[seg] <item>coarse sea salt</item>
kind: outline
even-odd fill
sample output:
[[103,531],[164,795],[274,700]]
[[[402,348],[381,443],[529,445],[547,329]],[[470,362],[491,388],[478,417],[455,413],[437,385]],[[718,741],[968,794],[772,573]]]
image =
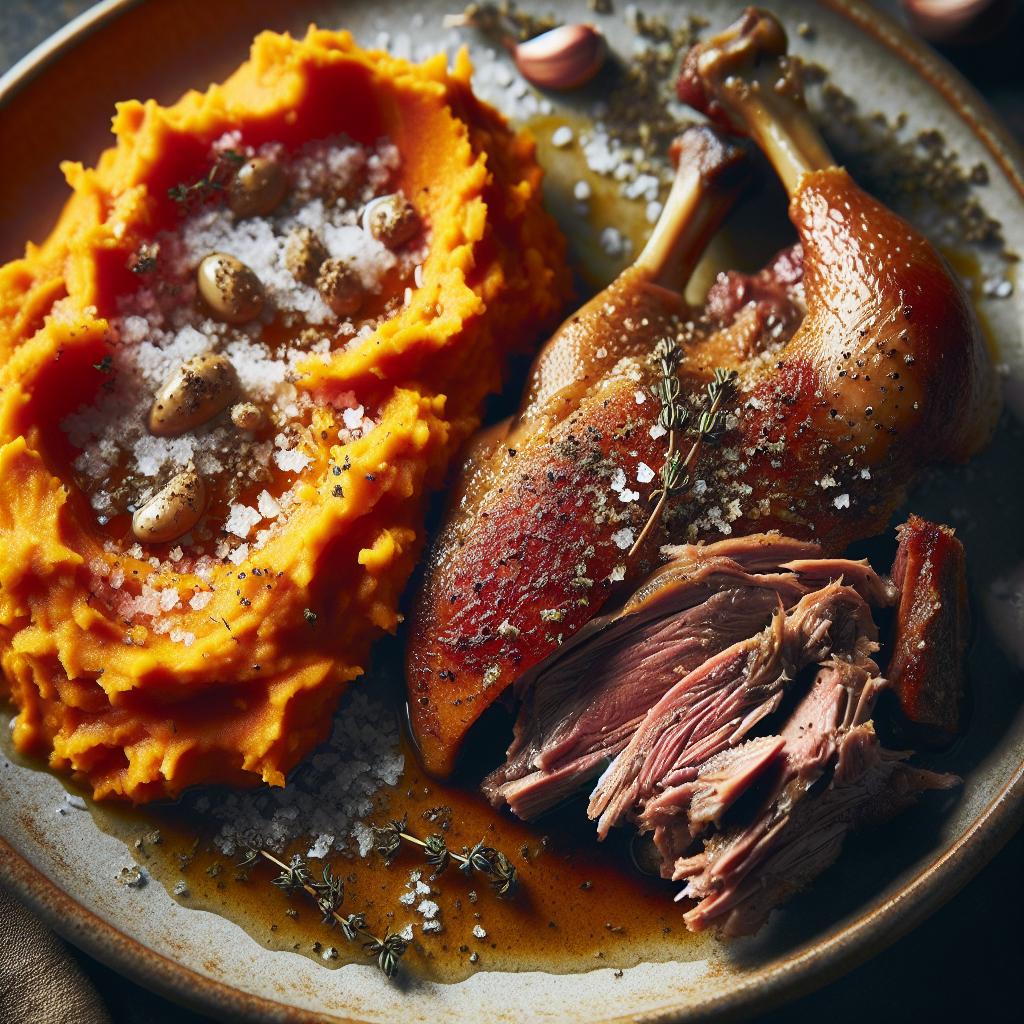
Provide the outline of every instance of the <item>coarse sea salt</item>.
[[272,519],[281,513],[281,505],[268,491],[263,490],[258,497],[257,506],[258,512],[263,518]]
[[440,910],[439,905],[434,901],[425,899],[419,903],[416,909],[427,921],[432,920],[436,918]]
[[355,408],[349,409],[345,409],[342,413],[342,418],[345,425],[349,430],[354,430],[360,428],[362,424],[364,413],[364,409],[361,404]]
[[249,544],[242,544],[231,549],[227,556],[229,561],[235,565],[241,565],[249,555]]
[[229,514],[224,524],[225,531],[244,539],[248,536],[253,526],[260,522],[263,517],[259,511],[246,505],[235,504],[230,507]]
[[624,550],[629,548],[632,544],[634,540],[634,531],[628,527],[618,530],[611,535],[611,539],[619,548]]
[[296,449],[278,450],[274,452],[274,462],[284,472],[300,473],[312,462],[312,458]]
[[306,853],[306,857],[320,859],[326,857],[333,847],[335,836],[331,833],[321,833]]
[[555,129],[551,137],[551,144],[557,148],[564,148],[571,144],[574,138],[574,134],[571,128],[565,125],[562,125]]
[[215,828],[214,844],[225,856],[234,856],[239,850],[259,844],[278,853],[293,841],[308,840],[312,856],[328,857],[332,851],[348,849],[353,836],[362,857],[372,849],[372,835],[364,820],[374,812],[374,796],[381,788],[396,785],[405,765],[400,747],[398,721],[390,706],[362,692],[363,684],[346,694],[334,717],[330,740],[307,757],[289,777],[287,788],[263,787],[252,790],[207,788],[191,791],[182,798],[185,807]]
[[631,247],[629,240],[616,228],[611,225],[603,229],[599,237],[599,244],[606,255],[613,258],[627,255]]

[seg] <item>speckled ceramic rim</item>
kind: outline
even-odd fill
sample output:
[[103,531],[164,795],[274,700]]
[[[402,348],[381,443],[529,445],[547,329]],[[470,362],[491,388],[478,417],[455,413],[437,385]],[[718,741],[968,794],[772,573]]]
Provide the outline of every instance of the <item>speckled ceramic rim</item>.
[[[764,1010],[821,986],[870,958],[908,932],[959,891],[993,857],[1024,822],[1024,760],[1003,789],[950,849],[916,876],[900,893],[820,942],[741,978],[733,989],[696,1007],[669,1005],[651,1013],[608,1019],[605,1024],[659,1024],[696,1019],[717,1021],[745,1017],[755,1009]],[[14,851],[12,847],[0,837],[0,879],[65,938],[104,963],[173,1000],[223,1018],[308,1024],[330,1021],[349,1024],[345,1018],[315,1014],[259,998],[207,978],[143,946],[83,907]],[[974,89],[943,59],[887,17],[858,0],[822,0],[825,4],[909,65],[944,98],[987,149],[1019,194],[1024,198],[1024,154]],[[27,84],[82,41],[142,0],[104,0],[59,31],[0,77],[0,110]]]

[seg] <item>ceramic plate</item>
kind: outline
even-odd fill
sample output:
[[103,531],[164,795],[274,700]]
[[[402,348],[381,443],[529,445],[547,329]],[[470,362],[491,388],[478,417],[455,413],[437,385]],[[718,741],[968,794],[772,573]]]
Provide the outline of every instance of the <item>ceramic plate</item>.
[[[1024,251],[1024,167],[1019,153],[973,92],[935,56],[863,4],[835,1],[820,5],[776,0],[770,4],[792,28],[794,51],[825,66],[836,90],[859,99],[860,130],[851,129],[831,114],[823,117],[838,150],[869,187],[878,188],[901,151],[890,127],[905,114],[900,140],[935,129],[941,146],[963,168],[983,167],[956,207],[973,198],[1001,228],[1003,243],[972,244],[956,211],[928,201],[926,179],[904,181],[883,197],[913,217],[943,246],[972,288],[1004,377],[1008,409],[994,444],[968,467],[932,474],[912,498],[913,510],[955,524],[968,549],[976,622],[971,667],[975,698],[970,730],[954,751],[927,763],[962,775],[965,786],[947,803],[930,801],[870,838],[851,841],[840,862],[756,937],[728,945],[681,942],[676,962],[639,964],[618,977],[609,968],[564,975],[483,971],[458,984],[419,983],[398,988],[361,963],[327,971],[313,959],[267,949],[226,919],[182,905],[157,882],[135,890],[110,881],[132,857],[124,844],[98,827],[88,810],[68,812],[63,784],[49,774],[0,754],[0,877],[70,940],[140,982],[208,1012],[271,1021],[480,1021],[534,1021],[689,1020],[751,1012],[823,983],[874,953],[919,923],[985,863],[1024,818],[1024,705],[1021,700],[1024,564],[1019,527],[1024,487],[1020,469],[1024,396],[1024,288],[1004,250]],[[25,240],[45,236],[66,193],[56,164],[66,157],[92,162],[107,141],[106,130],[115,100],[130,96],[172,101],[183,91],[222,78],[244,58],[251,36],[263,28],[302,30],[308,22],[352,29],[361,42],[373,45],[384,31],[395,48],[452,47],[455,37],[440,27],[449,2],[371,3],[259,0],[234,5],[195,0],[143,4],[110,0],[79,19],[0,80],[0,259],[19,255]],[[717,29],[733,18],[741,4],[706,0],[697,5],[649,0],[643,8],[675,18],[700,13]],[[557,5],[565,21],[596,19],[618,46],[630,46],[623,11],[598,17],[581,2]],[[755,265],[737,230],[717,255],[743,266]],[[881,111],[890,128],[867,116]]]

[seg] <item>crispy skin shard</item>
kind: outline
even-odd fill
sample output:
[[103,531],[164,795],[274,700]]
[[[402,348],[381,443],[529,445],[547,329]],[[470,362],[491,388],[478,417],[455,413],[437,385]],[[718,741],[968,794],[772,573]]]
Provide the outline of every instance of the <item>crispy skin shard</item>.
[[964,664],[970,629],[964,549],[951,528],[913,516],[898,530],[899,545],[891,576],[899,592],[892,656],[887,672],[901,709],[921,737],[933,743],[949,743],[960,730],[965,675]]

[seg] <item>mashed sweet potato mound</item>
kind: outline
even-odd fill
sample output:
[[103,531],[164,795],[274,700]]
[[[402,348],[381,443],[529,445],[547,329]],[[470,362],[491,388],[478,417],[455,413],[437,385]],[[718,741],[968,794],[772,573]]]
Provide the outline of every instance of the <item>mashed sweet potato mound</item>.
[[[478,423],[481,401],[498,386],[507,353],[531,345],[565,305],[568,284],[560,235],[540,206],[540,175],[529,139],[514,135],[494,111],[473,99],[465,55],[449,71],[442,55],[419,66],[356,48],[349,35],[312,29],[303,40],[267,33],[256,39],[249,59],[223,84],[187,94],[171,107],[132,101],[119,105],[113,126],[118,141],[91,170],[72,163],[63,168],[73,193],[49,239],[0,271],[0,681],[18,707],[13,739],[22,751],[48,754],[52,767],[72,773],[101,797],[148,801],[200,782],[282,784],[289,769],[326,735],[342,687],[363,673],[373,639],[397,626],[399,597],[421,549],[426,494],[442,483],[449,460]],[[222,561],[210,577],[167,569],[109,542],[70,469],[76,454],[59,423],[100,392],[118,297],[139,285],[127,264],[140,245],[180,217],[168,189],[205,173],[211,143],[232,129],[251,147],[274,140],[288,148],[341,133],[366,146],[387,136],[402,154],[397,182],[430,226],[429,247],[419,283],[404,306],[363,340],[300,365],[297,387],[315,394],[352,390],[379,411],[375,429],[343,445],[329,404],[312,414],[316,455],[300,476],[286,525],[238,566]],[[161,633],[146,616],[124,618],[101,584],[116,568],[129,595],[147,586],[181,595]],[[344,464],[344,496],[337,496],[337,468]],[[211,591],[201,610],[189,600]]]

